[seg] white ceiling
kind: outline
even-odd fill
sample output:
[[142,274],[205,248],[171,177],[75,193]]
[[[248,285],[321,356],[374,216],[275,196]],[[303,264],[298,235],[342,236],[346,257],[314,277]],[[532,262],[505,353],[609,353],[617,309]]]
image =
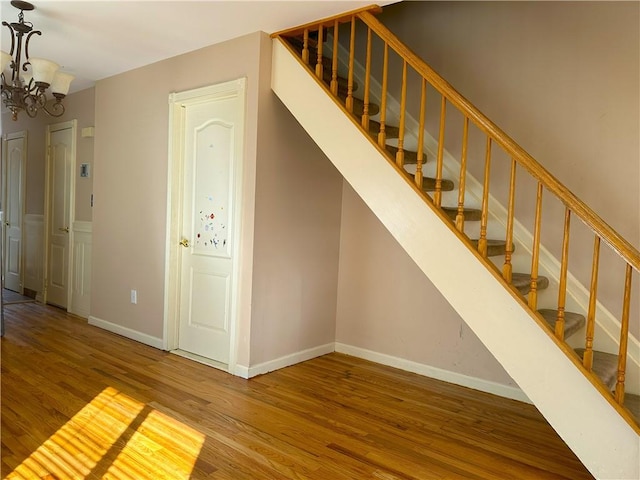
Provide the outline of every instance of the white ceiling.
[[[371,0],[308,1],[229,1],[211,0],[189,1],[143,0],[134,1],[118,0],[101,1],[85,0],[68,1],[51,0],[31,0],[36,10],[25,12],[25,21],[33,23],[35,29],[42,31],[42,36],[33,36],[30,42],[29,56],[47,58],[61,65],[61,69],[76,76],[71,88],[72,92],[92,86],[95,81],[170,57],[260,30],[270,33],[371,4]],[[16,22],[19,11],[12,6],[9,0],[0,0],[0,14],[2,21]],[[2,26],[1,50],[10,50],[10,35],[7,27]],[[376,2],[380,5],[390,4],[397,0]]]

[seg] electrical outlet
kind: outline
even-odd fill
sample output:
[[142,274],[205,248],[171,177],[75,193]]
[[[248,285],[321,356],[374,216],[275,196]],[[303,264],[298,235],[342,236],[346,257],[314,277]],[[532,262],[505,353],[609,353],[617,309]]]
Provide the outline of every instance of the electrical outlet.
[[132,288],[130,296],[130,300],[132,304],[137,304],[137,290],[133,289]]

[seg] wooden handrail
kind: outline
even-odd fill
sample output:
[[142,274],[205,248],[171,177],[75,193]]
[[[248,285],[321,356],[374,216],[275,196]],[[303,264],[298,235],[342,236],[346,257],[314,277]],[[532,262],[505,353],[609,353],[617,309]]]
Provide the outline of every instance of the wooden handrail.
[[606,243],[632,266],[636,270],[640,272],[640,252],[603,220],[589,207],[576,196],[494,123],[404,44],[378,20],[375,16],[365,9],[356,15],[381,38],[388,46],[394,50],[415,70],[427,80],[450,103],[455,106],[479,128],[487,134],[536,179],[540,182],[568,208],[588,226]]

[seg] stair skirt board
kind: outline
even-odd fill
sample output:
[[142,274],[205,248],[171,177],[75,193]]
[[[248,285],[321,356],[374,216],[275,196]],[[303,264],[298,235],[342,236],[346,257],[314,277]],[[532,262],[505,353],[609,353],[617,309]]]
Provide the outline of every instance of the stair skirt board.
[[[619,344],[620,321],[609,310],[598,301],[596,307],[596,331],[594,337],[594,350],[612,353],[618,352]],[[513,240],[517,247],[512,261],[516,269],[530,268],[531,258],[532,233],[516,219],[514,223],[514,233]],[[635,394],[640,394],[640,339],[629,334],[626,383],[626,390]],[[566,311],[586,313],[590,295],[588,289],[569,272],[567,279],[567,297]],[[544,247],[540,247],[539,274],[549,279],[551,288],[546,292],[539,292],[539,305],[544,305],[544,297],[558,287],[559,280],[560,262]],[[507,216],[507,209],[489,194],[489,225],[500,226],[506,232]],[[482,197],[482,184],[467,172],[465,196],[470,206],[480,206]],[[418,121],[408,112],[405,116],[405,148],[414,149],[413,145],[417,143]],[[445,178],[457,179],[459,175],[460,161],[455,158],[445,148],[443,174]],[[387,118],[399,118],[400,102],[393,96],[386,94]],[[426,157],[433,159],[437,150],[437,140],[425,131],[424,146],[424,153]],[[380,104],[381,84],[374,78],[370,78],[370,101]],[[349,58],[349,50],[339,43],[338,48],[339,71],[348,71],[348,65],[344,60]],[[356,60],[354,66],[354,79],[365,78],[365,67]],[[326,56],[332,57],[333,52],[332,34],[329,34],[324,50]],[[581,346],[573,343],[573,338],[567,342],[575,347]]]
[[[442,215],[424,202],[336,104],[323,90],[279,39],[273,39],[272,89],[384,225],[523,390],[595,477],[614,478],[638,478],[640,474],[640,452],[638,446],[638,435],[582,373],[568,356],[559,349],[553,337],[523,308],[524,304],[513,291],[505,289],[496,273],[486,268],[479,260],[480,256],[466,247]],[[576,402],[558,402],[558,398],[581,400]],[[444,242],[451,247],[446,249],[439,248]]]

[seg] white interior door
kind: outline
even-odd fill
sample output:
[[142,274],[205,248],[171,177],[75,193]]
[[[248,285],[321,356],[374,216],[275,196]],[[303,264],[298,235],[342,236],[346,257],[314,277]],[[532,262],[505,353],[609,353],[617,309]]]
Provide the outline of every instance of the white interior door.
[[72,210],[73,172],[75,161],[75,121],[48,126],[47,199],[46,237],[47,239],[45,289],[46,302],[66,309],[68,305],[69,287],[70,232],[72,219]]
[[183,166],[180,248],[180,279],[178,349],[225,364],[229,364],[231,325],[234,320],[232,302],[234,292],[236,225],[236,199],[238,172],[243,139],[244,89],[182,102],[182,133],[181,138]]
[[23,294],[22,247],[23,243],[22,238],[23,231],[22,226],[24,209],[26,169],[26,132],[20,132],[13,134],[7,135],[4,145],[3,157],[5,162],[3,166],[4,194],[5,235],[4,248],[4,270],[5,288],[18,292]]

